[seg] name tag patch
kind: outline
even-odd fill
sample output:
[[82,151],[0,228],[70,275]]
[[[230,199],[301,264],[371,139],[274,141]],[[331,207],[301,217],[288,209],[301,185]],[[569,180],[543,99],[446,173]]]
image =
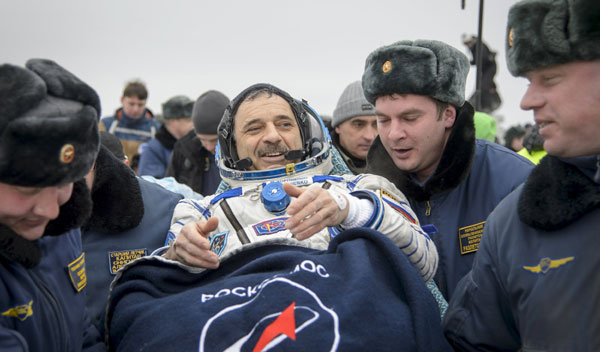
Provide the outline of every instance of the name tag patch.
[[79,257],[69,264],[67,270],[72,284],[75,290],[79,293],[86,286],[87,282],[87,278],[85,268],[85,253],[82,253]]
[[108,253],[109,265],[109,270],[112,275],[115,275],[118,270],[128,263],[134,260],[142,257],[147,255],[148,250],[144,248],[145,249],[136,249],[117,251],[112,251]]
[[281,231],[286,230],[285,225],[285,221],[290,217],[282,217],[278,218],[272,219],[259,223],[252,226],[257,235],[261,236],[262,235],[272,234]]
[[461,255],[471,253],[477,251],[480,243],[483,232],[485,221],[461,228],[459,228],[458,233],[459,233],[460,251]]
[[227,244],[227,241],[229,230],[222,232],[213,235],[210,241],[210,250],[219,256],[220,256]]

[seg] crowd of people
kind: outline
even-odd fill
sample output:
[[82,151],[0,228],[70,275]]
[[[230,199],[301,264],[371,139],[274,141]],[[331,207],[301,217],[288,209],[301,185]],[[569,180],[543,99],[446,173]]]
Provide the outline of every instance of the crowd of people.
[[533,124],[508,128],[501,144],[493,116],[474,109],[464,93],[471,62],[460,50],[435,39],[402,40],[376,49],[365,58],[363,76],[341,91],[332,117],[321,117],[310,103],[266,82],[249,86],[232,99],[211,89],[194,100],[181,94],[166,100],[159,115],[146,108],[148,89],[140,80],[127,83],[115,115],[102,118],[100,100],[93,88],[51,59],[31,59],[22,66],[0,64],[0,351],[268,350],[535,351],[599,351],[600,257],[595,254],[600,213],[600,3],[593,0],[523,0],[510,7],[506,35],[506,60],[510,73],[530,81],[520,107],[533,112]]

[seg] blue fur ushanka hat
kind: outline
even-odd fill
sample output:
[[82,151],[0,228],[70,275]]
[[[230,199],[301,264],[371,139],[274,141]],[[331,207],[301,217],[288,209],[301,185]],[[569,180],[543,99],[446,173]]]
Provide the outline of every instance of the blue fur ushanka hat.
[[32,187],[45,187],[66,184],[83,178],[90,169],[96,157],[99,147],[98,118],[100,114],[100,100],[95,91],[81,80],[51,60],[39,59],[31,59],[26,63],[25,68],[8,64],[0,65],[0,182],[12,185]]
[[520,76],[527,72],[543,68],[575,61],[589,61],[600,59],[600,0],[524,0],[513,5],[509,11],[506,36],[506,59],[509,70],[514,76]]
[[370,103],[374,104],[377,97],[394,94],[412,94],[428,96],[461,108],[465,101],[465,84],[470,65],[468,58],[456,48],[442,42],[433,40],[416,40],[414,41],[401,41],[380,48],[371,53],[366,60],[362,81],[362,85],[365,96]]

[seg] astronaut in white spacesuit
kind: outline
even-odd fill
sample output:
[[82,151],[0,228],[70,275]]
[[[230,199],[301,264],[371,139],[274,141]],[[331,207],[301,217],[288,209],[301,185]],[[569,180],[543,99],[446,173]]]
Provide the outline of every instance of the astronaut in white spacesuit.
[[256,84],[241,92],[229,105],[218,128],[219,142],[216,158],[222,179],[232,187],[228,191],[199,200],[183,199],[175,209],[168,240],[169,246],[163,256],[194,267],[217,269],[220,262],[243,250],[266,244],[282,244],[326,250],[330,240],[343,230],[356,227],[367,227],[378,231],[392,240],[408,257],[425,281],[432,278],[437,268],[438,254],[434,244],[420,226],[404,195],[387,179],[369,174],[351,175],[332,175],[332,144],[326,129],[317,114],[305,102],[293,99],[289,94],[269,84]]

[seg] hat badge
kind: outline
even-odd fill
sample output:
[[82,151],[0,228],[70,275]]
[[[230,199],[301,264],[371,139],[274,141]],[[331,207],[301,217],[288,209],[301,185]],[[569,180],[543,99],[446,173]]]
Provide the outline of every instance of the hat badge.
[[62,163],[67,164],[71,163],[73,161],[75,154],[75,149],[73,145],[71,144],[66,144],[61,148],[59,158]]
[[511,47],[513,46],[514,38],[514,28],[512,28],[509,30],[508,37],[508,43],[509,47]]
[[392,69],[392,63],[388,60],[383,64],[382,69],[383,73],[387,73],[391,71]]

